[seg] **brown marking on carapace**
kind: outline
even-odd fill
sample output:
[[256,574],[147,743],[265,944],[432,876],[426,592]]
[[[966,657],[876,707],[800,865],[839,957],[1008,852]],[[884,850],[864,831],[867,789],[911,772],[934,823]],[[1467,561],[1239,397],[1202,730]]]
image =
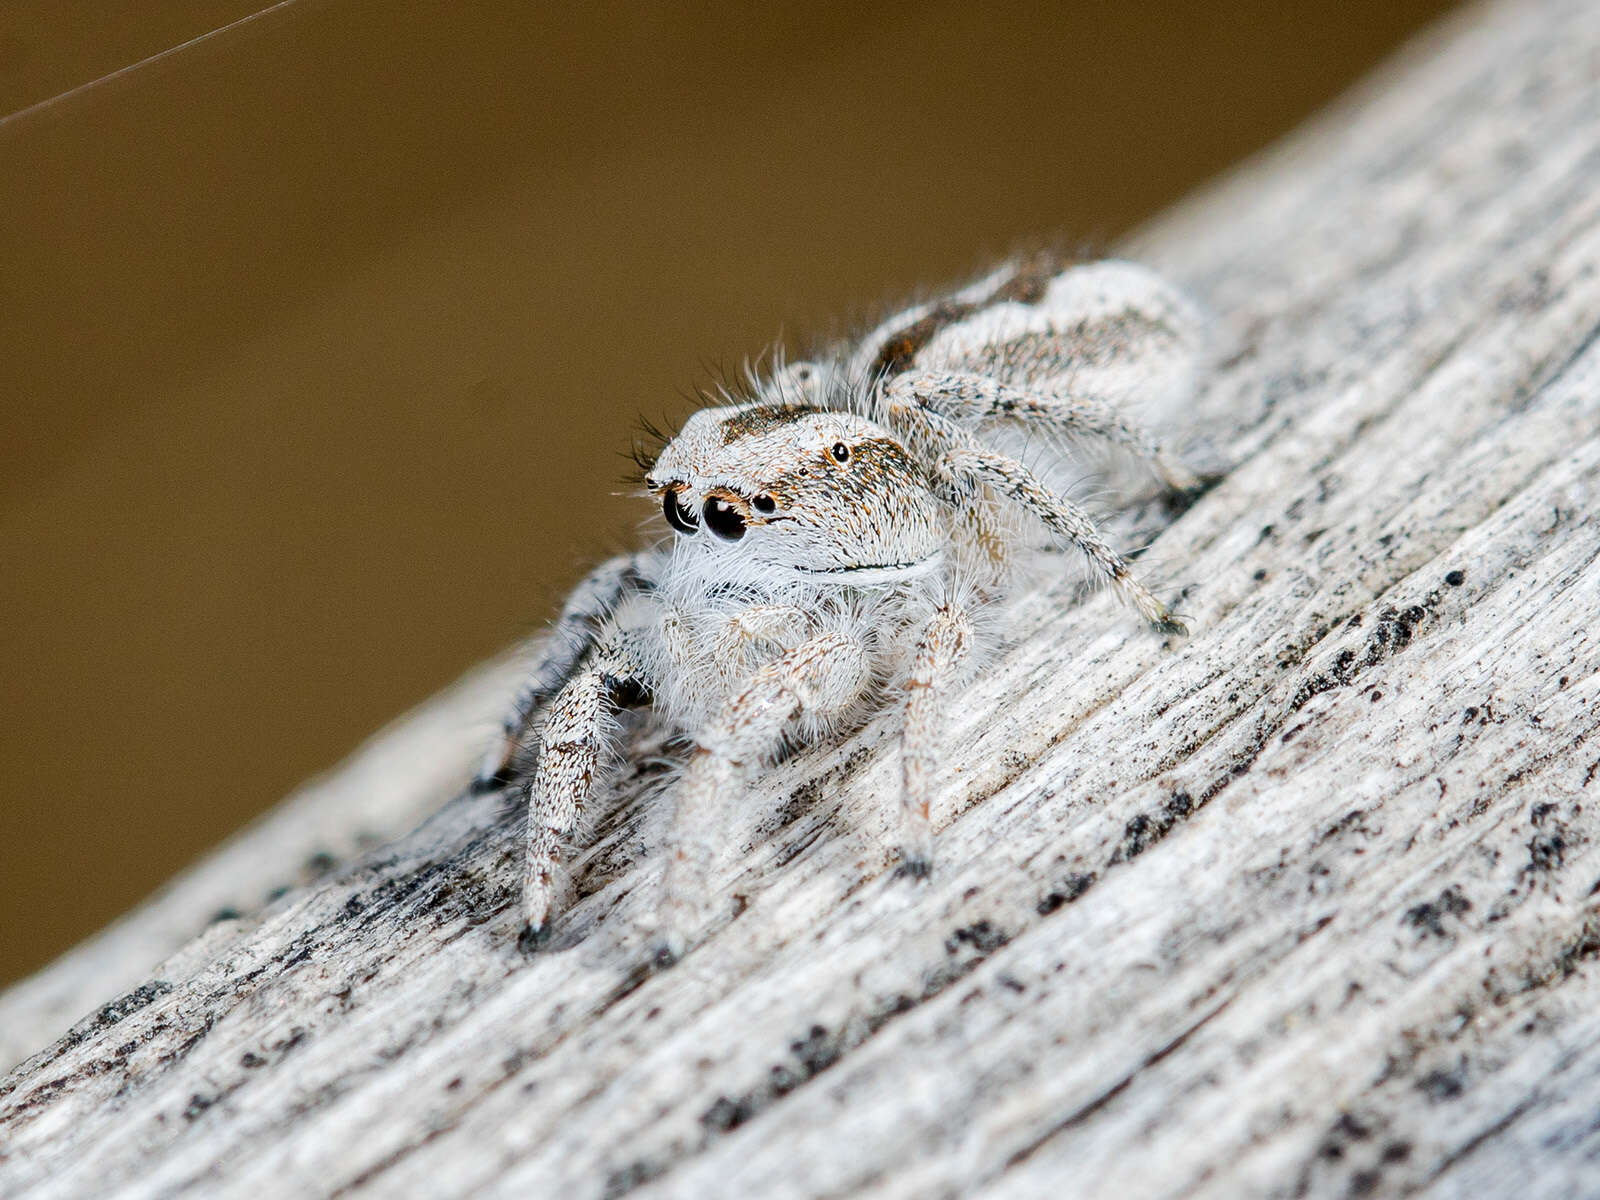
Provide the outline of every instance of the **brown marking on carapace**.
[[720,426],[723,444],[728,445],[743,438],[768,432],[789,424],[805,416],[816,414],[823,411],[810,406],[781,404],[755,406],[740,409],[722,420]]
[[842,465],[842,469],[853,469],[859,472],[883,471],[905,476],[915,476],[921,473],[917,465],[899,441],[890,437],[873,437],[860,440],[853,445],[849,463]]
[[901,480],[920,479],[923,473],[901,444],[892,438],[874,437],[853,442],[848,462],[838,463],[827,450],[822,452],[821,459],[828,469],[828,473],[858,480],[864,483],[874,479],[890,478]]

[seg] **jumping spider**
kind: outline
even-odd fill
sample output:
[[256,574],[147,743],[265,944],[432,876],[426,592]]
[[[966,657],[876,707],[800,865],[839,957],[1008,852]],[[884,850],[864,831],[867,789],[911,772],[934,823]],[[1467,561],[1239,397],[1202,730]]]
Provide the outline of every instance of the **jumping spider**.
[[[1126,414],[1136,401],[1182,402],[1192,387],[1200,357],[1199,321],[1184,298],[1148,269],[1121,260],[1072,264],[1049,255],[1014,260],[953,296],[897,313],[853,348],[782,366],[752,382],[748,399],[695,413],[649,467],[644,481],[673,533],[670,543],[607,562],[578,588],[560,621],[567,648],[550,671],[523,689],[479,777],[480,788],[517,787],[528,800],[524,943],[535,942],[548,930],[560,853],[612,745],[616,708],[648,701],[670,729],[691,739],[692,748],[677,784],[659,954],[681,954],[701,921],[705,875],[723,806],[732,802],[744,777],[791,746],[825,737],[894,702],[903,709],[900,872],[916,879],[932,869],[929,803],[936,777],[942,709],[983,655],[974,618],[1017,592],[1021,553],[1042,537],[1081,549],[1092,569],[1161,633],[1181,633],[1184,627],[1134,575],[1083,511],[1002,447],[1019,431],[1108,443],[1139,455],[1172,490],[1190,492],[1198,480]],[[1032,448],[1061,459],[1062,437],[1038,437]]]

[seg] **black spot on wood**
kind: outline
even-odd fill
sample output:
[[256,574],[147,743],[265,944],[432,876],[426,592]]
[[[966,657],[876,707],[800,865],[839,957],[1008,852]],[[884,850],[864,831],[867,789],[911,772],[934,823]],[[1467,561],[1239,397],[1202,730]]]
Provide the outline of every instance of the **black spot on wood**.
[[667,1168],[664,1164],[640,1159],[608,1174],[601,1193],[602,1200],[614,1200],[642,1186],[663,1174]]
[[193,1121],[216,1102],[216,1097],[203,1095],[199,1093],[194,1093],[181,1114],[186,1121]]
[[1451,884],[1433,901],[1419,904],[1406,911],[1402,918],[1403,922],[1425,936],[1446,937],[1447,933],[1445,918],[1459,917],[1471,910],[1472,905],[1457,886]]
[[725,1096],[720,1096],[699,1118],[700,1124],[711,1130],[726,1133],[746,1122],[757,1111],[749,1099],[735,1100]]
[[1009,934],[995,926],[988,919],[980,920],[969,926],[956,930],[945,942],[946,953],[956,954],[962,945],[968,945],[985,956],[1006,945],[1010,939]]
[[1092,887],[1098,877],[1093,873],[1076,873],[1068,875],[1052,887],[1050,891],[1036,903],[1036,910],[1040,916],[1050,915],[1066,905],[1076,901]]
[[[1402,611],[1386,605],[1377,615],[1377,622],[1367,643],[1361,653],[1347,648],[1340,651],[1329,668],[1313,676],[1302,683],[1290,703],[1289,712],[1297,712],[1316,696],[1349,684],[1369,668],[1403,650],[1412,642],[1417,627],[1428,618],[1427,610],[1421,606],[1413,605]],[[1360,621],[1352,616],[1346,627],[1359,627]]]
[[812,1026],[805,1036],[791,1043],[790,1051],[800,1063],[808,1078],[825,1070],[838,1060],[841,1050],[836,1039],[830,1037],[829,1032],[823,1025]]
[[1173,794],[1161,808],[1151,813],[1142,813],[1129,820],[1125,826],[1122,840],[1111,860],[1112,865],[1135,858],[1166,837],[1176,825],[1189,816],[1197,807],[1190,793],[1180,791]]
[[1528,844],[1530,860],[1530,869],[1536,871],[1553,871],[1562,865],[1567,843],[1560,830],[1535,836]]
[[1417,1080],[1416,1087],[1431,1101],[1437,1103],[1452,1100],[1462,1095],[1466,1089],[1466,1073],[1465,1064],[1461,1063],[1452,1069],[1431,1071]]
[[102,1006],[87,1023],[67,1035],[68,1044],[77,1044],[89,1037],[102,1032],[172,991],[174,985],[164,980],[153,980]]

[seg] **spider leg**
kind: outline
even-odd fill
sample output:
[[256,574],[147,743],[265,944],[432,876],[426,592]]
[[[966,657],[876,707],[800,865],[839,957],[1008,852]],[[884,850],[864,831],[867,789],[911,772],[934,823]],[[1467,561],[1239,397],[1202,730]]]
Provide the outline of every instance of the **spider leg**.
[[595,648],[602,622],[628,592],[649,586],[644,569],[646,554],[626,554],[608,560],[585,577],[573,591],[553,628],[539,639],[543,642],[544,656],[532,678],[518,691],[512,706],[503,719],[501,733],[488,750],[472,786],[475,792],[496,791],[516,781],[517,759],[531,727],[539,713],[574,674],[583,658]]
[[847,708],[860,697],[869,680],[868,653],[860,640],[839,631],[814,635],[760,667],[699,734],[676,793],[672,827],[672,851],[666,866],[659,958],[676,961],[687,947],[689,934],[701,925],[705,910],[703,898],[721,827],[720,806],[726,804],[749,769],[773,757],[789,724],[802,714],[824,719]]
[[534,944],[543,932],[550,914],[563,842],[570,833],[590,795],[599,764],[614,735],[614,713],[623,701],[643,690],[639,671],[617,647],[620,637],[614,635],[596,646],[550,703],[536,766],[527,790],[528,814],[523,902],[525,945]]
[[939,740],[949,695],[971,657],[972,623],[967,611],[953,604],[944,604],[934,613],[921,634],[906,684],[903,725],[901,822],[902,828],[901,863],[896,873],[915,879],[925,879],[932,870],[932,834],[929,811],[934,776],[938,763]]
[[886,407],[891,421],[906,433],[916,450],[930,461],[934,487],[946,501],[960,508],[980,488],[987,487],[1033,513],[1048,529],[1074,543],[1084,553],[1094,571],[1103,576],[1155,629],[1168,634],[1186,634],[1186,628],[1133,574],[1127,562],[1107,542],[1084,510],[1067,498],[1050,490],[1025,466],[1010,457],[987,449],[959,424],[912,401],[891,399]]
[[812,623],[810,616],[804,609],[792,604],[762,603],[747,606],[734,614],[724,623],[714,642],[714,654],[719,662],[740,663],[751,648],[774,647],[781,651],[789,650],[803,640]]
[[1119,446],[1146,460],[1163,483],[1175,492],[1191,492],[1201,487],[1201,480],[1187,466],[1166,452],[1152,434],[1110,401],[1094,395],[1041,393],[1019,389],[983,375],[932,370],[907,372],[888,380],[883,391],[890,403],[916,402],[942,415],[960,420],[1012,420],[1044,427],[1069,436],[1098,438]]

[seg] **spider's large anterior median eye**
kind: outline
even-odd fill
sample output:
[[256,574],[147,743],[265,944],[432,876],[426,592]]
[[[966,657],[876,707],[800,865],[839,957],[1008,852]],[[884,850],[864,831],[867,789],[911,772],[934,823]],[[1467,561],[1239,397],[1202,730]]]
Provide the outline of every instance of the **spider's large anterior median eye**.
[[692,513],[682,506],[675,491],[667,490],[663,496],[663,510],[666,520],[673,529],[683,534],[692,534],[697,531],[698,525]]
[[717,537],[730,541],[738,540],[744,536],[746,524],[742,514],[726,500],[719,497],[709,497],[703,506],[703,517],[706,525]]

